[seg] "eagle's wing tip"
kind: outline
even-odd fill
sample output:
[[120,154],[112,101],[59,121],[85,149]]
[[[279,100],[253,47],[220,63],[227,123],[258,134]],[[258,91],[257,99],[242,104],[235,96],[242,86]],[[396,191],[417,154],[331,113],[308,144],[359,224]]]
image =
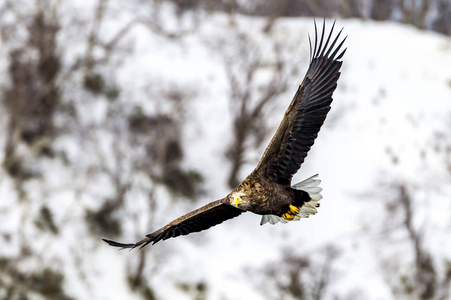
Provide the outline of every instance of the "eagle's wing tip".
[[101,239],[109,245],[114,247],[118,247],[122,248],[120,250],[124,249],[129,248],[133,249],[135,246],[135,244],[129,244],[119,243],[111,240],[103,239]]

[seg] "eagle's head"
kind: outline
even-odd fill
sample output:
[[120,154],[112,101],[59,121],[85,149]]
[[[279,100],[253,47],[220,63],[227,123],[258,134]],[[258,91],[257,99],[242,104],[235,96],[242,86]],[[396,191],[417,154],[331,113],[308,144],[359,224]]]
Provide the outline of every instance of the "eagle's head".
[[257,179],[255,179],[252,174],[242,182],[228,195],[230,204],[235,207],[247,211],[254,211],[256,203],[260,202],[259,200],[264,194],[264,189]]
[[235,207],[243,210],[247,210],[249,209],[251,205],[250,206],[249,198],[247,194],[239,191],[235,191],[237,192],[232,192],[229,196],[229,200],[231,205]]

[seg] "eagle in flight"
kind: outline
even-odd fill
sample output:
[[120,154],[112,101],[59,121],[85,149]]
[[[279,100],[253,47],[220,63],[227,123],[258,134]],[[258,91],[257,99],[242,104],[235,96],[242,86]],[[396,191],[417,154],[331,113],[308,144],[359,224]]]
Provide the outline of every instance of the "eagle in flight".
[[261,225],[266,223],[275,224],[279,222],[284,223],[297,220],[315,214],[321,198],[319,182],[316,175],[296,184],[291,185],[292,176],[298,171],[314,141],[329,111],[332,100],[332,95],[337,86],[342,63],[341,59],[347,49],[341,50],[346,37],[339,42],[339,38],[342,30],[333,38],[334,23],[329,34],[325,38],[325,22],[324,20],[321,36],[319,39],[315,21],[315,41],[313,46],[309,35],[310,51],[310,65],[303,81],[290,104],[274,136],[266,149],[255,170],[224,198],[210,203],[176,219],[160,229],[147,235],[144,239],[135,243],[126,244],[104,239],[105,242],[112,246],[126,248],[144,247],[150,243],[154,244],[160,241],[204,230],[221,223],[226,220],[236,217],[247,211],[262,215]]

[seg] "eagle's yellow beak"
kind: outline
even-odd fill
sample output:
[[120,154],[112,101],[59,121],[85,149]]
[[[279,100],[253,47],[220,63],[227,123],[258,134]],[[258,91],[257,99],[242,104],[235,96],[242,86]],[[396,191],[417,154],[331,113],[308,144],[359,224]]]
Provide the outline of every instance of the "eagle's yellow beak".
[[238,207],[239,204],[243,202],[239,196],[235,196],[234,199],[233,203],[234,205],[234,206]]

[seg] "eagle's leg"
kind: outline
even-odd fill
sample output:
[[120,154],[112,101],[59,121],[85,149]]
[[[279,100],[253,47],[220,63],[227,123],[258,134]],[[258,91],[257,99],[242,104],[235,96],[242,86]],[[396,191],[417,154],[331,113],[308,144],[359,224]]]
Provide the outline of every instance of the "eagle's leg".
[[283,214],[282,217],[287,220],[289,221],[293,220],[296,215],[300,212],[300,208],[297,207],[292,205],[289,205],[289,209],[288,212]]
[[296,215],[300,212],[300,208],[296,207],[297,206],[290,205],[289,208],[289,212],[291,212],[291,214]]
[[284,219],[290,221],[294,219],[294,215],[290,213],[284,213],[282,216]]

